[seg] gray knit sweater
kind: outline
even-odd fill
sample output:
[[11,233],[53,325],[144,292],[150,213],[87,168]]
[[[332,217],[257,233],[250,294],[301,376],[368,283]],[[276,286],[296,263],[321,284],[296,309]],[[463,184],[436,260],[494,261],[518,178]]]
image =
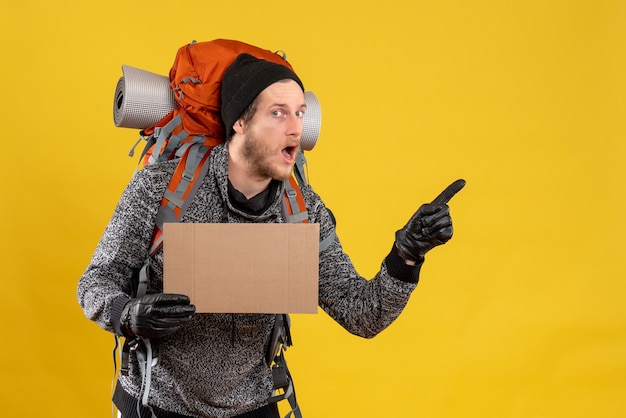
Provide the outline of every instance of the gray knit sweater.
[[[184,416],[199,417],[231,417],[266,405],[272,386],[271,372],[263,358],[275,316],[260,314],[196,314],[191,322],[175,333],[153,342],[159,350],[159,362],[152,370],[152,386],[149,396],[150,405]],[[89,265],[79,282],[77,296],[85,315],[106,330],[120,335],[119,322],[122,308],[129,299],[130,278],[146,259],[160,202],[177,162],[171,161],[148,166],[139,171],[128,184],[97,247]],[[369,339],[387,327],[401,313],[417,283],[420,266],[407,267],[393,249],[385,259],[378,274],[369,281],[358,274],[349,258],[343,251],[339,241],[336,237],[334,242],[319,255],[319,306],[348,331]],[[281,212],[281,187],[276,191],[273,204],[262,214],[253,216],[240,211],[229,202],[227,183],[228,145],[220,145],[211,152],[209,170],[193,201],[181,221],[199,223],[249,223],[283,223]],[[334,226],[332,218],[321,199],[308,185],[302,188],[311,223],[320,223],[320,240],[332,233]],[[130,374],[119,378],[119,388],[136,399],[140,397],[141,375],[136,358],[131,352]],[[162,292],[163,253],[161,249],[151,260],[149,293]]]

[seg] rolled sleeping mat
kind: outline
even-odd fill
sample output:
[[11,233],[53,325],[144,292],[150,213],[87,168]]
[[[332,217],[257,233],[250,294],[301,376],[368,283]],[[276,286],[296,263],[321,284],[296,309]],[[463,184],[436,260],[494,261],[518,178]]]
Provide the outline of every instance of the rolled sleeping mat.
[[[177,106],[170,84],[169,77],[157,74],[127,65],[122,65],[123,76],[119,79],[115,91],[113,109],[114,126],[127,128],[144,129],[156,124]],[[316,95],[310,91],[305,91],[305,100],[307,107],[303,121],[303,132],[301,138],[301,146],[303,150],[312,150],[316,144],[321,130],[321,107]]]
[[113,107],[113,114],[114,122],[117,127],[143,129],[153,126],[177,106],[170,85],[169,77],[161,75],[126,65],[122,65],[123,76],[118,81],[115,91]]
[[310,91],[305,91],[305,101],[307,106],[303,121],[303,131],[301,137],[301,145],[302,149],[308,151],[313,149],[320,135],[322,117],[320,104],[315,94]]

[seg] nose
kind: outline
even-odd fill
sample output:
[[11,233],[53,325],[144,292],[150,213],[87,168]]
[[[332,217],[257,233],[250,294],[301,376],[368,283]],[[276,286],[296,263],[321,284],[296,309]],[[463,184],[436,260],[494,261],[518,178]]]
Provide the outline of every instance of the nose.
[[300,137],[303,130],[303,119],[295,114],[291,113],[288,117],[287,124],[286,122],[287,135],[293,137]]

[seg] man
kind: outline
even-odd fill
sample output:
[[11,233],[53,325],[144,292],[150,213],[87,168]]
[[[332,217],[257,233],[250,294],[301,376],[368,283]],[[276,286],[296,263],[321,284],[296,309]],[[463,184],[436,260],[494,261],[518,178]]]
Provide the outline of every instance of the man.
[[[144,262],[149,249],[157,209],[177,162],[171,161],[146,167],[137,173],[126,188],[78,286],[78,300],[87,317],[117,335],[150,339],[158,351],[158,363],[152,367],[148,403],[157,417],[279,417],[276,405],[268,402],[273,380],[264,355],[276,316],[261,314],[196,314],[187,296],[162,294],[163,250],[151,258],[148,295],[132,299],[131,277]],[[226,143],[218,146],[211,152],[209,170],[181,221],[200,223],[284,223],[281,205],[284,180],[291,175],[303,127],[302,119],[306,108],[303,85],[299,77],[286,67],[243,54],[226,71],[222,84],[222,117],[226,130]],[[319,305],[349,332],[367,338],[374,337],[398,317],[416,286],[425,253],[452,238],[452,225],[447,202],[460,187],[443,193],[433,204],[423,205],[396,235],[396,240],[375,278],[367,280],[359,275],[336,237],[319,255]],[[132,352],[128,376],[120,376],[113,399],[124,418],[138,416],[143,392],[141,366]],[[302,186],[310,223],[320,223],[320,240],[333,234],[334,218],[311,186]]]

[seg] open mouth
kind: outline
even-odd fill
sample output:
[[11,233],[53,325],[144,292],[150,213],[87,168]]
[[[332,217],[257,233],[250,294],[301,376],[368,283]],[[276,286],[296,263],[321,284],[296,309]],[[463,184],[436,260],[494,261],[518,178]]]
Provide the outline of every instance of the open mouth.
[[286,161],[291,162],[295,160],[295,158],[297,151],[298,147],[294,146],[289,146],[282,149],[282,154]]

